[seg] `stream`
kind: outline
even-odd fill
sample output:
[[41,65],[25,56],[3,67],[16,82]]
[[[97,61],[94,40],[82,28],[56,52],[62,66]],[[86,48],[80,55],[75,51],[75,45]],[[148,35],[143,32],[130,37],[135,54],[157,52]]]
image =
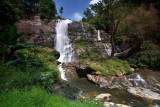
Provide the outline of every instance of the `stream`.
[[69,80],[68,83],[69,83],[71,87],[75,87],[81,90],[82,92],[82,94],[81,95],[85,97],[86,100],[90,100],[90,101],[94,99],[95,97],[96,96],[102,93],[110,93],[112,95],[110,103],[111,102],[113,102],[118,104],[122,104],[129,105],[133,107],[159,107],[160,103],[160,101],[150,101],[134,96],[126,91],[127,90],[117,89],[111,89],[101,88],[97,85],[96,85],[88,80],[87,78],[78,78],[80,79]]

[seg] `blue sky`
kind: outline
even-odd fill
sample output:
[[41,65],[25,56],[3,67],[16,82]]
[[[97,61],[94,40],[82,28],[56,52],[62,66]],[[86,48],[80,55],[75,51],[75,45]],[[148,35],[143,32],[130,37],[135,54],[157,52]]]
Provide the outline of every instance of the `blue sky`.
[[93,4],[98,2],[101,0],[52,0],[55,1],[58,13],[61,6],[64,8],[62,16],[64,18],[73,20],[80,21],[84,15],[83,16],[83,12],[88,6],[89,8],[89,4]]

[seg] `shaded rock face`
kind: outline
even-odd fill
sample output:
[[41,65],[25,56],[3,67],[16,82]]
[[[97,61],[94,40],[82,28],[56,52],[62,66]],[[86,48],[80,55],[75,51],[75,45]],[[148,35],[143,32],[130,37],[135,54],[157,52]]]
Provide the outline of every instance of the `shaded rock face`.
[[[93,34],[88,30],[89,26],[86,24],[82,25],[82,23],[78,22],[73,22],[68,25],[68,35],[70,39],[73,44],[73,46],[77,55],[80,57],[81,57],[80,53],[85,53],[87,56],[88,54],[87,50],[91,48],[95,50],[94,53],[100,55],[100,57],[105,58],[103,57],[108,57],[107,53],[105,49],[105,46],[103,45],[108,44],[110,48],[111,46],[109,42],[110,38],[110,36],[106,33],[105,32],[105,31],[100,30],[100,33],[101,41],[98,40],[98,30],[94,29],[94,34]],[[79,44],[81,44],[82,41],[85,42],[82,44],[84,45],[79,46]],[[81,40],[82,40],[81,42],[80,40]]]
[[56,21],[55,20],[51,20],[51,22],[46,25],[47,24],[45,24],[41,21],[39,16],[35,16],[33,20],[31,20],[25,19],[21,20],[15,24],[16,28],[17,26],[18,32],[22,32],[24,33],[22,37],[21,38],[21,42],[26,41],[33,42],[34,45],[38,45],[45,46],[52,48],[54,47],[54,39],[56,35],[56,31],[55,29],[56,25]]

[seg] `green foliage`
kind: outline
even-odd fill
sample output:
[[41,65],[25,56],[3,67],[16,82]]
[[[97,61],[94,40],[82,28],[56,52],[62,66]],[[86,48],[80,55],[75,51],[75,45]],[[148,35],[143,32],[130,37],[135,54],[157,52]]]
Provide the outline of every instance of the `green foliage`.
[[93,62],[88,65],[93,69],[97,71],[100,71],[101,73],[101,75],[106,76],[112,75],[113,76],[123,74],[127,74],[132,72],[132,71],[127,61],[123,61],[119,59],[115,58],[117,59],[102,59],[104,60],[100,62],[96,61],[98,62]]
[[0,85],[1,89],[3,89],[7,91],[12,89],[17,88],[29,87],[35,85],[42,85],[46,87],[50,86],[50,85],[55,83],[59,81],[60,79],[60,74],[56,64],[56,58],[54,57],[54,53],[48,51],[40,47],[32,47],[34,48],[19,50],[17,51],[18,55],[22,55],[22,58],[15,63],[11,63],[10,66],[4,65],[6,64],[1,64],[0,67],[1,71],[0,74],[1,79],[0,80]]
[[139,52],[131,57],[129,59],[129,63],[136,67],[144,69],[147,69],[160,70],[160,62],[159,64],[160,56],[160,50],[145,50],[140,52]]
[[95,34],[95,30],[93,26],[91,25],[89,25],[88,29],[87,27],[87,32],[91,33],[93,36]]
[[0,49],[1,53],[0,51],[1,56],[0,59],[4,62],[5,62],[12,59],[14,56],[16,50],[19,49],[27,47],[28,46],[25,46],[19,43],[19,39],[22,35],[23,34],[18,34],[16,28],[13,26],[9,26],[1,27],[0,25]]
[[141,50],[152,50],[153,46],[152,47],[152,42],[150,41],[144,41],[142,45],[141,46]]
[[71,101],[67,99],[62,97],[63,96],[52,95],[47,93],[44,88],[38,87],[33,87],[28,91],[25,89],[21,90],[15,90],[11,92],[7,93],[5,92],[0,95],[0,106],[3,107],[98,107],[103,107],[103,105],[99,104],[94,103],[96,102],[92,102],[82,101],[84,102],[76,101]]
[[4,25],[9,24],[13,25],[14,23],[20,19],[20,15],[21,11],[20,8],[17,7],[15,3],[11,2],[11,0],[2,0],[0,3],[0,15],[1,17],[0,18],[1,22],[0,20],[0,25]]
[[85,19],[82,20],[84,21],[89,21],[92,17],[93,19],[93,14],[91,10],[92,9],[86,8],[88,9],[84,10],[83,14],[85,15]]
[[85,38],[83,37],[79,37],[81,38],[76,41],[76,42],[78,46],[78,48],[83,48],[85,45]]
[[117,45],[121,45],[123,42],[123,37],[119,36],[115,36],[114,41],[116,46]]
[[61,13],[61,17],[63,12],[63,7],[61,5],[59,12]]
[[56,13],[57,15],[56,5],[55,7],[55,2],[51,0],[40,0],[39,5],[40,5],[39,8],[39,13],[42,20],[46,19],[50,20],[55,17]]
[[94,60],[98,60],[100,57],[99,53],[97,53],[96,49],[91,47],[88,47],[87,49],[88,53],[89,57],[88,55],[89,59]]
[[80,58],[85,58],[86,56],[86,52],[85,51],[81,51],[79,55]]
[[58,19],[62,19],[63,18],[59,15],[55,17]]

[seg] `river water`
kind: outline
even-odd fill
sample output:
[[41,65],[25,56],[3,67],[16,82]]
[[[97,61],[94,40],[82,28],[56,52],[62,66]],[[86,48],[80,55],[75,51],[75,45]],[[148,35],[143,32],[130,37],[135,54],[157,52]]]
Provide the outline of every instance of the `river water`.
[[93,100],[98,94],[105,93],[109,93],[113,96],[112,97],[110,102],[113,102],[118,104],[122,104],[129,105],[133,107],[153,107],[157,105],[159,105],[156,107],[159,107],[160,105],[160,101],[148,101],[144,99],[134,96],[126,91],[125,90],[117,89],[111,89],[101,88],[97,85],[96,85],[88,80],[87,78],[81,78],[77,79],[71,80],[68,81],[70,85],[70,86],[75,87],[81,90],[82,92],[82,96],[84,96],[86,100]]

